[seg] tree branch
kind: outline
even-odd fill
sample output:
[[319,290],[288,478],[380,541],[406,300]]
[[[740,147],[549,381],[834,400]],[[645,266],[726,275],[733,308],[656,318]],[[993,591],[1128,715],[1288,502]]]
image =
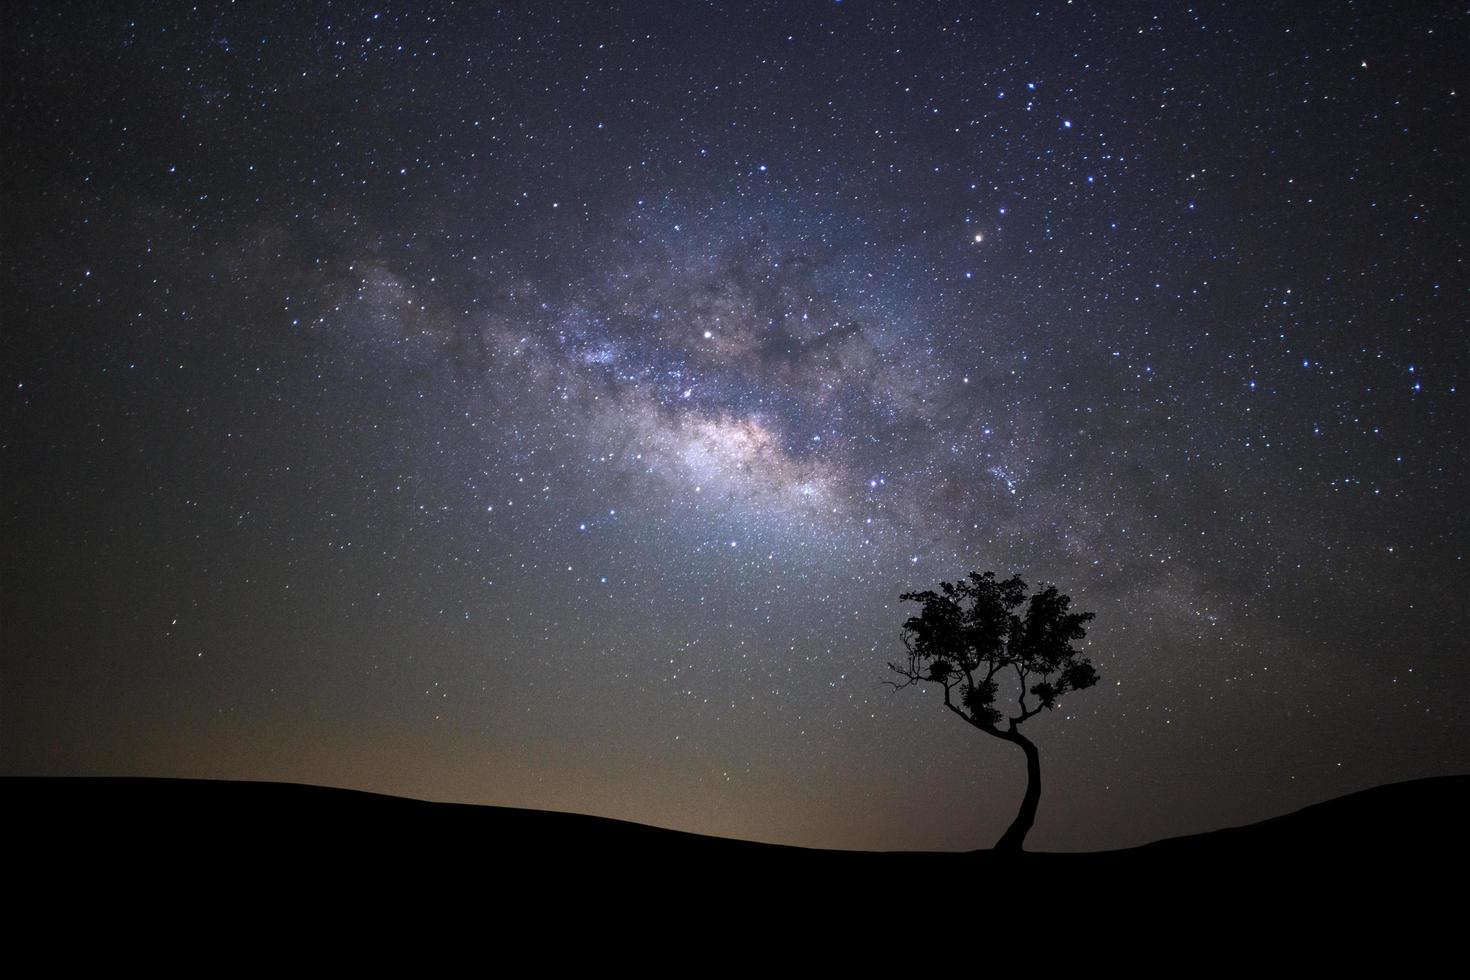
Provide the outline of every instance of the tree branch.
[[1019,717],[1008,717],[1009,727],[1013,731],[1028,719],[1038,714],[1043,710],[1043,706],[1039,704],[1033,709],[1028,709],[1022,704],[1023,711]]
[[973,726],[988,734],[1005,739],[1004,734],[990,725],[980,722],[952,703],[950,696],[950,685],[945,685],[945,706],[954,713]]
[[1026,703],[1027,687],[1027,680],[1029,676],[1029,671],[1024,670],[1021,664],[1018,660],[1013,665],[1017,674],[1020,688],[1017,700],[1022,712],[1019,718],[1009,718],[1011,730],[1031,716]]

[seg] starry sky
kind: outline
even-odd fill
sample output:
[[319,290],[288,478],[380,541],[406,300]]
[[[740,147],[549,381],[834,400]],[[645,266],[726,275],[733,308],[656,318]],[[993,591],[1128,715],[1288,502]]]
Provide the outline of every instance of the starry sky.
[[595,813],[705,833],[822,847],[963,849],[991,844],[1013,817],[1026,779],[1021,753],[945,713],[935,691],[884,687],[907,614],[897,595],[980,569],[1056,585],[1095,615],[1084,647],[1103,679],[1025,726],[1041,749],[1044,792],[1031,848],[1110,848],[1262,818],[1383,782],[1470,770],[1467,535],[1466,15],[1452,4],[793,3],[8,4],[0,40],[3,219],[0,223],[0,770],[8,774],[164,775],[302,781],[437,799]]

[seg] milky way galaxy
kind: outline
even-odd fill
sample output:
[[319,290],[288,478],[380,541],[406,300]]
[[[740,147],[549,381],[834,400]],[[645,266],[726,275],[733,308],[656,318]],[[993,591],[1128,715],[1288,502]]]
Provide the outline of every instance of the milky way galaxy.
[[908,610],[897,596],[978,570],[1056,584],[1096,618],[1084,643],[1103,680],[1028,724],[1048,780],[1032,847],[1062,850],[1121,846],[1253,820],[1387,781],[1469,770],[1466,535],[1464,12],[1434,5],[1136,8],[1125,5],[818,4],[170,5],[9,9],[4,33],[3,434],[3,770],[9,774],[139,774],[303,781],[428,798],[590,812],[692,831],[824,847],[961,849],[989,845],[1011,819],[1026,776],[1020,754],[949,717],[933,693],[884,687]]

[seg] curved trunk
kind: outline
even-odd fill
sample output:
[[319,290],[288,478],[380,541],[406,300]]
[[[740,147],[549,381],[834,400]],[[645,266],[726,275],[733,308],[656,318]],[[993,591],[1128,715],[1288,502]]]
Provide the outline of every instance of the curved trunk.
[[1019,745],[1026,754],[1028,781],[1020,810],[1010,826],[994,847],[994,851],[1020,852],[1025,838],[1034,823],[1040,796],[1040,777],[1039,754],[1036,746],[1018,732],[1012,731],[1001,736]]

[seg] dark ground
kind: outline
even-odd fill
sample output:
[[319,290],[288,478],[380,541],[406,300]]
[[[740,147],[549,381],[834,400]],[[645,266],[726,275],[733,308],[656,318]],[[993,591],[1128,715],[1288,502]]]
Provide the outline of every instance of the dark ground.
[[426,802],[316,786],[161,779],[0,779],[10,845],[3,870],[6,937],[13,961],[110,968],[164,967],[198,976],[304,969],[392,976],[509,970],[512,975],[608,970],[744,977],[758,971],[888,974],[1022,970],[1047,976],[1074,968],[1176,976],[1285,976],[1436,967],[1463,962],[1470,775],[1381,786],[1245,827],[1094,854],[920,854],[820,851],[706,837],[583,815]]
[[132,778],[12,778],[0,780],[11,842],[6,889],[43,920],[56,908],[84,921],[94,914],[114,925],[291,920],[372,910],[374,915],[474,917],[552,932],[562,917],[596,915],[603,926],[657,921],[682,930],[761,921],[787,935],[844,922],[919,944],[969,929],[1020,928],[1035,944],[1063,941],[1070,929],[1135,927],[1137,937],[1166,924],[1168,935],[1261,935],[1263,931],[1341,950],[1363,929],[1409,924],[1445,940],[1435,923],[1462,923],[1470,775],[1384,785],[1257,824],[1117,851],[1078,854],[878,853],[811,850],[705,837],[583,815],[418,801],[345,790],[288,784]]

